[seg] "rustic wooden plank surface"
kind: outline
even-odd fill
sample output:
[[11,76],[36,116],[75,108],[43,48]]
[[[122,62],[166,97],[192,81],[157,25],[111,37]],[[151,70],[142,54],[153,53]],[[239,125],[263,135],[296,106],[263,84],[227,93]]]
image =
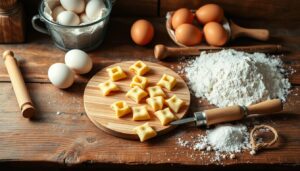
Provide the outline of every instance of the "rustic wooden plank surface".
[[[204,131],[188,127],[181,127],[168,134],[163,137],[158,137],[147,143],[143,143],[117,138],[105,133],[92,124],[84,113],[82,98],[81,95],[85,85],[81,84],[73,87],[67,91],[61,91],[48,84],[43,84],[33,83],[27,84],[31,92],[35,104],[39,111],[37,117],[30,121],[21,117],[17,105],[10,83],[1,83],[0,92],[1,108],[0,133],[0,160],[24,161],[55,162],[69,164],[76,164],[90,161],[104,163],[147,164],[173,163],[191,165],[206,165],[213,164],[208,160],[199,158],[201,153],[188,149],[179,147],[176,143],[176,138],[181,137],[188,140],[192,136],[205,133]],[[299,138],[298,134],[300,130],[299,122],[300,118],[299,116],[300,112],[293,112],[299,110],[300,100],[299,96],[291,95],[289,99],[290,102],[284,107],[286,111],[283,115],[275,117],[267,117],[259,119],[262,123],[267,123],[275,127],[280,132],[280,142],[277,148],[263,152],[255,156],[251,156],[247,152],[237,156],[238,160],[227,160],[223,163],[227,165],[242,163],[267,164],[299,164],[300,161]],[[193,111],[203,108],[211,107],[204,104],[200,107],[197,105],[193,105]],[[66,112],[57,116],[56,112]],[[299,90],[295,93],[300,93]]]
[[[125,60],[140,59],[156,62],[163,65],[168,66],[177,64],[177,60],[169,60],[166,64],[166,62],[157,61],[153,56],[153,46],[160,43],[171,46],[175,46],[171,39],[169,38],[164,25],[165,20],[162,18],[153,18],[150,20],[154,23],[155,31],[155,36],[153,42],[149,45],[145,47],[135,46],[130,38],[130,26],[137,18],[130,18],[113,18],[109,26],[109,30],[104,43],[99,49],[88,54],[93,58],[94,67],[92,72],[82,77],[89,77],[93,75],[104,66]],[[49,41],[49,37],[36,32],[29,33],[27,44],[16,44],[0,45],[0,52],[2,52],[6,49],[10,49],[15,52],[17,57],[20,56],[21,68],[23,70],[25,79],[30,82],[49,82],[47,79],[47,71],[50,65],[56,62],[64,62],[64,54],[61,50],[57,48]],[[246,20],[240,23],[248,27],[263,26],[271,31],[271,39],[268,43],[280,44],[292,50],[281,58],[291,66],[296,69],[300,67],[300,55],[299,51],[300,47],[300,33],[298,28],[299,22],[294,22],[286,27],[281,25],[276,24],[270,22],[267,26],[264,22],[259,22],[251,23]],[[241,45],[258,44],[263,42],[252,41],[248,39],[239,39],[232,42],[231,45]],[[2,61],[0,64],[0,81],[9,81],[7,73]],[[300,82],[300,73],[298,71],[289,78],[293,82]],[[119,29],[121,25],[123,29]]]
[[[103,45],[97,50],[90,54],[95,65],[91,73],[80,77],[72,87],[66,90],[60,90],[53,87],[48,81],[46,76],[48,67],[54,62],[62,62],[64,53],[53,46],[49,38],[35,32],[29,35],[28,43],[23,45],[0,45],[0,54],[6,49],[12,49],[23,61],[20,65],[26,79],[31,95],[39,113],[33,120],[27,120],[21,117],[14,94],[2,61],[0,63],[0,140],[0,161],[22,161],[51,162],[69,164],[76,164],[84,162],[135,164],[169,164],[192,165],[215,165],[208,159],[200,159],[200,153],[189,149],[179,147],[175,142],[179,136],[187,139],[205,131],[184,126],[177,129],[163,137],[158,137],[146,143],[141,143],[114,137],[103,132],[91,123],[84,112],[82,99],[83,91],[88,79],[100,69],[112,63],[129,60],[141,59],[159,63],[178,71],[178,60],[158,61],[153,58],[153,46],[157,43],[163,43],[169,45],[174,45],[168,37],[164,27],[164,19],[152,19],[156,31],[156,35],[153,43],[146,47],[134,46],[129,37],[129,30],[134,18],[114,18],[111,22],[109,31]],[[239,154],[236,160],[225,160],[222,164],[229,165],[249,164],[281,164],[300,165],[300,139],[298,135],[300,130],[300,107],[299,86],[294,85],[283,114],[272,117],[263,117],[258,120],[263,123],[267,123],[277,128],[280,134],[280,141],[274,150],[265,151],[255,156],[251,156],[247,153]],[[265,26],[270,28],[274,37],[271,42],[280,43],[292,49],[291,53],[281,57],[287,66],[291,66],[298,71],[289,78],[292,82],[299,83],[300,61],[300,34],[298,30],[285,28],[282,26],[269,24]],[[191,112],[211,108],[207,102],[192,98]],[[237,40],[234,44],[257,43],[249,40]],[[65,112],[57,116],[56,112]],[[255,23],[260,26],[264,23]]]

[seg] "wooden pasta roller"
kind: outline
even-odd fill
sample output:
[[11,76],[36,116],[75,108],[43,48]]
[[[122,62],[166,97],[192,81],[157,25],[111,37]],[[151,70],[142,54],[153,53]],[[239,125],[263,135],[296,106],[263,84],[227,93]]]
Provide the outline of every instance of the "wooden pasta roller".
[[174,121],[169,124],[173,125],[180,125],[188,123],[195,123],[196,126],[209,126],[221,123],[229,122],[233,121],[240,120],[250,115],[255,114],[261,114],[274,113],[282,111],[283,107],[283,102],[279,99],[272,99],[274,100],[269,100],[256,104],[248,106],[249,107],[243,106],[232,106],[228,107],[211,109],[202,111],[203,112],[196,112],[194,113],[194,117],[186,118],[180,120]]
[[36,110],[35,109],[32,102],[28,92],[21,73],[18,67],[17,62],[12,51],[6,51],[3,53],[3,57],[4,63],[7,69],[12,85],[20,108],[24,118],[32,118],[30,117],[34,116]]

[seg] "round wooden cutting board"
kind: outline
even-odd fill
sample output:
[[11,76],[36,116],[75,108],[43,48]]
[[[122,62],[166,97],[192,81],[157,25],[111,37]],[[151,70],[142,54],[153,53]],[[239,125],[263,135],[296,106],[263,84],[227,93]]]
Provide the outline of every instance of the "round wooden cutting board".
[[[174,128],[174,126],[162,126],[159,120],[154,116],[152,111],[145,101],[146,98],[142,100],[141,104],[137,104],[132,100],[126,97],[125,96],[126,92],[130,89],[129,85],[134,74],[129,71],[129,66],[137,61],[126,61],[128,62],[117,63],[107,67],[120,66],[126,73],[128,77],[126,79],[120,80],[115,82],[118,87],[120,87],[121,91],[113,93],[107,96],[103,96],[98,86],[98,84],[103,82],[109,79],[108,72],[107,74],[106,68],[104,68],[93,76],[88,83],[85,89],[84,94],[84,104],[85,110],[88,116],[93,123],[98,127],[108,133],[118,137],[129,139],[138,139],[137,133],[136,135],[134,131],[134,127],[141,125],[148,122],[151,127],[160,135],[166,133]],[[190,93],[188,88],[186,84],[182,78],[176,73],[172,70],[168,68],[161,65],[149,62],[143,62],[150,67],[150,71],[144,75],[149,81],[149,86],[155,86],[160,79],[164,73],[173,76],[177,79],[177,83],[171,92],[163,88],[164,91],[168,98],[175,94],[186,103],[180,110],[176,115],[178,119],[182,118],[186,114],[189,107],[190,101]],[[115,102],[121,100],[126,101],[129,106],[147,105],[148,110],[151,116],[151,119],[147,121],[132,121],[132,114],[130,114],[121,118],[117,118],[114,112],[111,108],[110,105]]]

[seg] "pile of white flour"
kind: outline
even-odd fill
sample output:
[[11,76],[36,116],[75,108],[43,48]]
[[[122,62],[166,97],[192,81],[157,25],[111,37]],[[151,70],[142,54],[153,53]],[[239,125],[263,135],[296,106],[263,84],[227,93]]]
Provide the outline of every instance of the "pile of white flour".
[[177,143],[179,146],[201,151],[203,156],[207,155],[211,151],[215,152],[212,158],[210,158],[212,162],[216,161],[220,161],[226,158],[235,159],[235,153],[239,153],[245,150],[250,150],[251,147],[249,139],[249,133],[246,126],[241,124],[235,125],[228,124],[224,124],[216,127],[212,129],[206,131],[206,135],[198,135],[194,140],[190,141],[179,138],[177,139]]
[[249,134],[247,130],[247,127],[243,125],[232,125],[226,124],[228,125],[220,125],[215,128],[215,129],[207,131],[207,143],[210,144],[215,151],[224,152],[235,152],[233,153],[241,152],[241,150],[250,148],[249,139]]
[[196,97],[202,97],[207,99],[211,103],[221,107],[235,105],[248,105],[269,99],[278,98],[285,100],[288,93],[288,90],[291,86],[287,78],[284,77],[284,71],[282,61],[277,57],[271,56],[261,53],[254,53],[252,54],[229,49],[214,53],[210,53],[202,52],[199,57],[194,60],[190,61],[184,70],[189,81],[189,85],[195,94]]

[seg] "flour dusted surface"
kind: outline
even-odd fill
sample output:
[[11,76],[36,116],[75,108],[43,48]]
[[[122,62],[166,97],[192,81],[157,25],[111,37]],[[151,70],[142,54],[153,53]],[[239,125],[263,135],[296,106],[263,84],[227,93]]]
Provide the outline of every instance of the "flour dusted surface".
[[214,53],[210,53],[202,52],[199,57],[189,63],[187,67],[184,70],[189,81],[189,85],[195,94],[196,97],[202,97],[207,99],[211,103],[221,107],[235,105],[248,105],[272,98],[280,98],[284,100],[287,96],[290,85],[287,78],[284,78],[282,66],[282,61],[278,58],[272,56],[268,56],[262,53],[254,53],[252,54],[229,49]]

